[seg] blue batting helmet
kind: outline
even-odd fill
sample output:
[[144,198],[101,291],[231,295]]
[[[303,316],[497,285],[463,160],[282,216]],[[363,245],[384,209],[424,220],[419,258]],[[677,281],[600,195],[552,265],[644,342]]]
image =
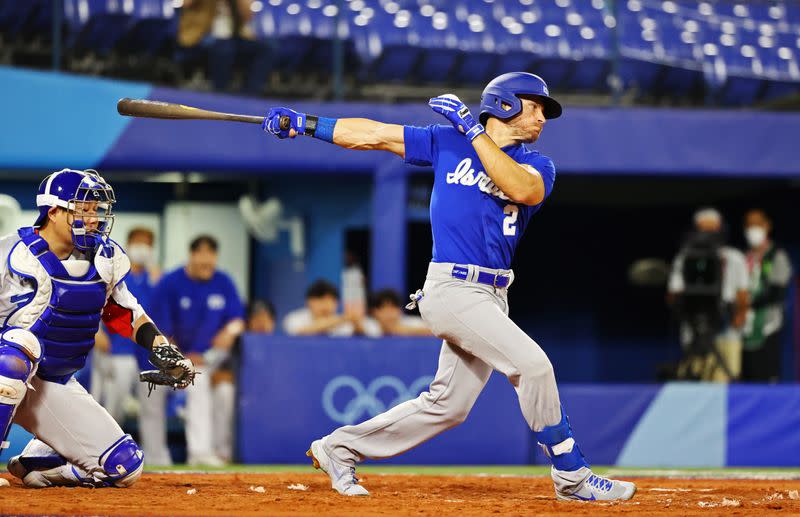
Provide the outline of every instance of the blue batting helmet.
[[[523,107],[519,98],[520,95],[535,96],[544,106],[544,115],[546,119],[558,118],[562,113],[562,107],[556,100],[550,97],[547,85],[543,79],[535,74],[524,72],[512,72],[498,76],[486,85],[481,97],[480,120],[484,126],[489,115],[502,119],[508,119],[519,113]],[[510,106],[509,110],[504,108],[504,104]]]
[[[36,203],[39,208],[39,215],[33,226],[40,226],[46,221],[48,212],[53,207],[61,207],[71,212],[74,216],[72,224],[73,242],[80,249],[90,249],[96,246],[98,236],[109,236],[113,223],[112,206],[116,201],[113,189],[96,171],[90,169],[85,171],[64,169],[48,175],[40,184],[36,198]],[[96,211],[92,213],[82,214],[86,202],[97,202]],[[87,229],[86,219],[97,220],[96,228]]]

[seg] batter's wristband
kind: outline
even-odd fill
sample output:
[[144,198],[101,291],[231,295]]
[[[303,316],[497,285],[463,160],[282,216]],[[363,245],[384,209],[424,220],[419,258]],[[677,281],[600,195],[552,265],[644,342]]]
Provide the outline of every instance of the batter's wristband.
[[306,123],[306,134],[318,139],[331,143],[333,142],[334,129],[338,119],[333,118],[319,117],[308,115]]
[[318,117],[313,115],[306,115],[305,121],[305,125],[304,134],[312,137],[315,135],[318,119]]

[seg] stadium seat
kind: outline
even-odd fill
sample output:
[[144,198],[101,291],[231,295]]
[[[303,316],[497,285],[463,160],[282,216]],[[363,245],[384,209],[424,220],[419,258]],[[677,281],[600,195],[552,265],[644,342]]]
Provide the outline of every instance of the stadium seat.
[[796,82],[770,82],[765,89],[762,100],[767,101],[775,101],[787,97],[800,95],[800,83]]
[[459,43],[460,58],[453,73],[453,77],[457,83],[471,86],[484,85],[493,77],[496,62],[495,45],[493,32],[497,29],[493,20],[481,17],[482,21],[480,25],[476,25],[460,22],[455,23],[454,34]]
[[656,84],[662,72],[663,66],[653,62],[632,58],[622,57],[619,62],[618,69],[618,73],[625,89],[634,88],[641,93],[654,90]]
[[147,56],[153,56],[166,47],[174,40],[177,32],[177,18],[175,14],[174,3],[170,0],[135,0],[133,10],[131,14],[131,25],[120,42],[120,48],[125,52]]
[[[328,0],[264,0],[254,4],[256,37],[270,41],[275,51],[275,68],[290,74],[295,71],[324,76],[332,71],[334,38],[342,39],[347,72],[362,80],[479,87],[496,74],[523,69],[541,74],[556,88],[581,91],[607,91],[613,56],[619,54],[618,72],[624,86],[676,97],[698,94],[703,80],[708,91],[719,92],[726,102],[746,103],[785,88],[761,85],[765,82],[787,84],[800,81],[800,3],[793,0],[748,1],[744,0],[580,0],[346,0],[337,4]],[[173,0],[58,0],[63,2],[67,49],[107,57],[115,50],[138,58],[165,55],[175,38],[177,19]],[[49,39],[53,15],[51,0],[0,0],[0,32],[5,43],[37,37]]]
[[420,47],[412,43],[419,38],[417,32],[419,28],[415,26],[413,32],[410,26],[410,22],[404,14],[390,13],[379,7],[367,12],[370,16],[357,12],[351,15],[349,27],[356,54],[365,68],[362,76],[368,75],[377,79],[387,81],[402,81],[408,79],[421,53]]
[[15,39],[22,31],[27,23],[34,15],[43,2],[34,0],[23,2],[16,0],[0,0],[0,33],[3,34],[7,41]]
[[109,2],[105,0],[64,0],[64,16],[70,30],[66,45],[74,51],[90,50],[101,56],[107,56],[120,40],[131,22],[134,2]]
[[752,105],[757,98],[758,98],[764,84],[764,81],[758,78],[750,77],[738,77],[734,76],[729,78],[722,92],[720,100],[723,105]]
[[263,10],[257,15],[254,26],[257,35],[270,40],[274,42],[276,64],[280,69],[290,72],[304,67],[312,53],[315,43],[315,39],[312,33],[313,27],[308,8],[304,8],[302,4],[295,2],[287,5],[269,6],[265,5]]

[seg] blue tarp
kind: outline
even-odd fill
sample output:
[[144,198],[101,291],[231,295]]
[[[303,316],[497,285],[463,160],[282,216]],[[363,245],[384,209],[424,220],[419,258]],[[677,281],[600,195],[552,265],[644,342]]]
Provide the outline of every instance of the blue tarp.
[[[145,97],[217,110],[259,115],[265,113],[270,106],[289,105],[305,112],[336,117],[371,117],[382,121],[422,125],[446,122],[421,102],[411,104],[337,103],[245,98],[150,87],[146,85],[0,67],[0,106],[5,122],[0,129],[0,168],[49,169],[60,166],[92,166],[107,170],[174,170],[233,171],[260,174],[291,172],[372,173],[383,162],[400,159],[384,152],[350,152],[304,136],[288,143],[264,134],[257,125],[200,121],[174,121],[122,118],[116,113],[115,100],[122,96]],[[549,122],[537,147],[554,159],[559,172],[609,174],[687,174],[750,177],[800,177],[800,152],[796,144],[800,129],[800,113],[779,113],[677,109],[627,109],[568,107],[563,117]]]
[[[799,385],[735,385],[696,383],[657,384],[560,384],[560,397],[583,452],[592,464],[649,467],[800,466]],[[358,423],[426,390],[435,372],[439,350],[439,340],[418,338],[298,338],[246,335],[243,342],[238,429],[240,459],[246,463],[304,463],[304,452],[312,440],[326,435],[339,426]],[[495,372],[465,423],[390,461],[397,463],[436,464],[514,464],[547,463],[521,415],[515,391],[503,376]]]
[[[329,433],[339,426],[361,422],[427,389],[437,366],[440,341],[434,339],[388,338],[379,340],[364,338],[353,339],[264,337],[248,335],[244,338],[240,386],[238,443],[241,462],[249,463],[295,463],[305,461],[304,453],[312,441]],[[529,431],[519,409],[515,392],[504,377],[495,373],[475,405],[467,422],[435,438],[421,447],[392,460],[396,463],[441,464],[522,464],[528,462],[531,444]]]

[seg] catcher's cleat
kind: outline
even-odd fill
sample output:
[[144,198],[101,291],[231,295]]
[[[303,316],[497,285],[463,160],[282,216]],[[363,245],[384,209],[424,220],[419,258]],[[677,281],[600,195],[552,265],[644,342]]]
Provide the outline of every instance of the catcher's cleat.
[[369,492],[364,487],[360,485],[355,473],[355,467],[341,464],[330,458],[324,450],[323,443],[323,439],[313,441],[305,456],[310,457],[315,469],[319,469],[328,474],[331,480],[331,484],[332,488],[342,495],[351,496],[368,496]]

